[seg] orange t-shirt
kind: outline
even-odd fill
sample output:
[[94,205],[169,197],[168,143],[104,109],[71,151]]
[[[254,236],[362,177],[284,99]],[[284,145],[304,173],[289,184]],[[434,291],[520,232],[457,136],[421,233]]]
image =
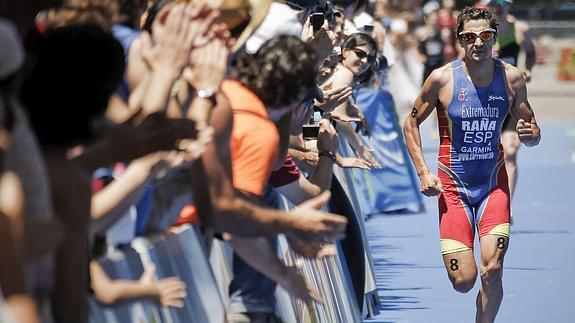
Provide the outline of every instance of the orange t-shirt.
[[[233,186],[237,189],[250,193],[258,197],[262,197],[266,183],[277,160],[279,149],[279,136],[278,131],[274,123],[268,119],[268,114],[264,105],[256,95],[238,81],[232,80],[225,80],[221,86],[222,91],[229,100],[233,113],[233,126],[230,144],[231,160],[233,175]],[[189,205],[182,210],[179,218],[175,225],[190,223],[194,224],[198,223],[197,210],[193,205]]]
[[279,136],[278,131],[274,123],[268,119],[268,114],[266,108],[256,95],[236,80],[227,80],[222,83],[222,91],[229,99],[233,112],[233,126],[231,140],[231,155],[233,175],[233,184],[235,188],[261,197],[273,167],[277,162],[279,147]]

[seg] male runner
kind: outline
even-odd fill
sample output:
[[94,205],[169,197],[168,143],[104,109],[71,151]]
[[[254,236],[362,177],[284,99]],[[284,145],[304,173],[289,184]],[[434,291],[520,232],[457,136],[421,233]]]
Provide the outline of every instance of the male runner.
[[[527,98],[525,81],[520,70],[491,56],[491,51],[496,39],[498,25],[492,13],[488,9],[466,8],[459,15],[457,21],[458,40],[464,49],[464,57],[435,70],[427,79],[410,115],[405,120],[404,131],[409,152],[419,175],[422,193],[427,196],[439,195],[439,214],[441,249],[446,269],[455,290],[465,293],[471,290],[477,277],[477,269],[473,252],[473,243],[476,226],[478,231],[481,250],[481,288],[477,297],[476,322],[494,322],[503,296],[502,281],[503,260],[509,244],[510,195],[500,136],[503,121],[509,112],[519,120],[516,127],[521,141],[528,146],[537,145],[540,139],[540,131]],[[419,126],[429,115],[437,107],[440,142],[438,161],[438,176],[429,171],[423,155]]]

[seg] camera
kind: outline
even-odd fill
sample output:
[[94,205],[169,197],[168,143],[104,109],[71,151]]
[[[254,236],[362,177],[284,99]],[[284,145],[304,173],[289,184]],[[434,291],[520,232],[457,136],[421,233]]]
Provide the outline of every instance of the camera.
[[318,136],[320,127],[319,123],[322,118],[321,113],[322,112],[316,111],[312,115],[309,120],[308,124],[303,125],[303,130],[302,132],[304,141],[305,140],[316,139]]
[[364,25],[362,29],[363,29],[363,32],[368,33],[369,33],[373,32],[374,28],[374,26],[372,25],[367,24],[365,25]]
[[306,140],[315,139],[318,137],[320,125],[311,124],[307,124],[309,125],[303,125],[303,139]]
[[[310,22],[314,28],[314,32],[316,32],[320,29],[323,24],[325,19],[327,21],[330,27],[332,27],[335,25],[335,21],[336,11],[331,2],[327,1],[323,4],[315,7],[312,14],[310,16]],[[320,18],[322,23],[320,25]],[[318,25],[317,30],[315,29]],[[314,19],[316,20],[314,24]],[[320,17],[321,13],[321,19]]]
[[312,13],[310,16],[310,22],[312,26],[314,34],[320,30],[324,23],[325,18],[324,13],[320,12],[315,12],[317,13]]

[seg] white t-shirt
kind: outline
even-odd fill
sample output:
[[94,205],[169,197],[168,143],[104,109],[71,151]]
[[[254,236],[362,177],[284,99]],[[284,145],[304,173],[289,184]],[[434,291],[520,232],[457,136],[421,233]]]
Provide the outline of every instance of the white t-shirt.
[[289,35],[300,36],[302,31],[302,26],[297,16],[299,12],[282,3],[273,2],[270,7],[267,16],[258,28],[246,42],[246,51],[251,54],[255,53],[263,43],[272,38],[279,35],[285,34]]

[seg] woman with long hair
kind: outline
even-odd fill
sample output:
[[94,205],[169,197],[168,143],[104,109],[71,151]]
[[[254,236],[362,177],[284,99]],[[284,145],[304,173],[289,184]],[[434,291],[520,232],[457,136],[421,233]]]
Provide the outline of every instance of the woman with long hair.
[[[347,37],[342,44],[341,49],[340,60],[333,74],[326,82],[333,88],[337,88],[345,86],[351,86],[354,90],[366,85],[372,80],[377,62],[377,55],[378,47],[376,42],[370,35],[363,33],[356,33]],[[381,168],[380,164],[373,156],[370,149],[364,145],[357,135],[353,127],[352,122],[359,122],[358,126],[363,130],[364,134],[369,134],[369,128],[363,117],[361,111],[353,103],[351,99],[331,110],[325,109],[324,112],[337,122],[337,131],[344,135],[358,157],[366,161],[374,168]]]

